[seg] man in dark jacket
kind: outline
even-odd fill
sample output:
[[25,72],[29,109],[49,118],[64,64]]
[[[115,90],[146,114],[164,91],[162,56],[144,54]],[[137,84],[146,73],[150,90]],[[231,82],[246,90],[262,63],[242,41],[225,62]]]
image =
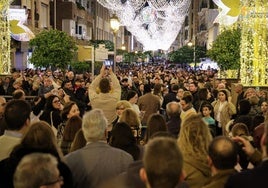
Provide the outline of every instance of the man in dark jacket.
[[[260,164],[254,167],[256,168],[249,170],[240,172],[230,177],[226,183],[225,188],[235,188],[239,187],[248,188],[257,187],[255,188],[267,187],[268,171],[268,154],[267,156],[268,150],[268,124],[265,124],[265,131],[261,140],[261,142],[262,154],[253,148],[253,147],[250,143],[250,142],[241,137],[236,137],[235,140],[243,145],[243,149],[248,156],[251,161],[252,164]],[[261,157],[262,155],[262,159],[261,161]]]

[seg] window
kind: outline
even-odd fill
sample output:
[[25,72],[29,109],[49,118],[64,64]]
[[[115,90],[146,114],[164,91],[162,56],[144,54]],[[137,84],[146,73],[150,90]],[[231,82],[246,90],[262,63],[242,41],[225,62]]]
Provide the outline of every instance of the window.
[[41,3],[40,18],[40,24],[41,28],[48,28],[49,13],[48,6],[47,4]]

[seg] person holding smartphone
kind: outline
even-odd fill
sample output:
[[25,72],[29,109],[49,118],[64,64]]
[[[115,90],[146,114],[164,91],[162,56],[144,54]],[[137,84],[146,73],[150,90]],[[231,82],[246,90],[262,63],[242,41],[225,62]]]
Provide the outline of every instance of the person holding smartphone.
[[111,131],[112,127],[112,122],[117,118],[116,111],[116,103],[120,100],[121,96],[121,87],[119,81],[113,71],[111,67],[110,66],[107,72],[105,70],[105,66],[103,63],[102,69],[101,67],[100,73],[92,82],[88,89],[89,98],[91,103],[92,109],[102,109],[106,118],[107,118],[108,122],[108,129],[107,127],[108,132]]

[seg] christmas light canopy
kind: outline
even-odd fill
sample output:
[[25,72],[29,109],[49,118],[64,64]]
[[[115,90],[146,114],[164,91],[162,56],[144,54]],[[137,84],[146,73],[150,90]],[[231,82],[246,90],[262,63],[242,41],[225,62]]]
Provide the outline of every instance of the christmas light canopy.
[[178,33],[179,32],[184,21],[186,15],[187,15],[191,0],[128,0],[98,0],[99,3],[110,10],[112,14],[116,14],[118,16],[120,23],[124,26],[135,36],[137,40],[143,44],[145,50],[155,50],[159,49],[166,50],[169,48],[176,38]]

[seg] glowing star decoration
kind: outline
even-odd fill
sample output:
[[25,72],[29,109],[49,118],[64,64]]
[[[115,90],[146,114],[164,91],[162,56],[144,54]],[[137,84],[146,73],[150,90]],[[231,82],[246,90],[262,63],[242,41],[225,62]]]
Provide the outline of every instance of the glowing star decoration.
[[218,23],[226,26],[234,24],[238,19],[239,16],[241,12],[241,5],[240,0],[213,0],[213,1],[221,10],[219,13],[219,14],[214,21],[214,23]]
[[10,27],[11,37],[16,40],[19,41],[28,41],[34,38],[35,37],[31,30],[25,25],[23,24],[27,23],[27,19],[28,15],[26,14],[25,13],[25,9],[10,9],[9,12]]

